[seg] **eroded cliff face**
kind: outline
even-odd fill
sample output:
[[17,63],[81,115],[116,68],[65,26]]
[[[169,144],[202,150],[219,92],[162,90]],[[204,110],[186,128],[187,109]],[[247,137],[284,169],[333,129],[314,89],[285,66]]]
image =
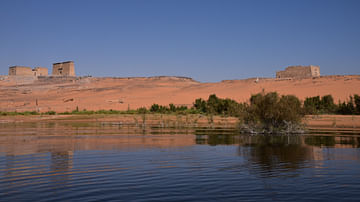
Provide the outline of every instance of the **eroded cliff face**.
[[230,80],[214,83],[200,83],[190,78],[182,77],[169,77],[165,76],[153,77],[133,77],[127,78],[105,77],[103,78],[95,77],[16,77],[4,76],[0,77],[0,111],[37,111],[44,112],[52,110],[59,112],[71,111],[77,108],[90,110],[109,109],[123,110],[134,109],[141,107],[148,107],[155,103],[163,105],[167,105],[170,103],[177,105],[191,106],[195,99],[200,98],[207,99],[210,94],[215,94],[219,97],[224,98],[230,98],[242,102],[247,101],[251,95],[263,91],[276,91],[281,94],[290,94],[295,95],[301,99],[312,96],[331,94],[336,101],[348,99],[350,95],[356,94],[360,94],[360,76],[356,75],[353,76],[328,76],[316,78],[298,79],[289,79],[285,80],[277,79],[260,79]]

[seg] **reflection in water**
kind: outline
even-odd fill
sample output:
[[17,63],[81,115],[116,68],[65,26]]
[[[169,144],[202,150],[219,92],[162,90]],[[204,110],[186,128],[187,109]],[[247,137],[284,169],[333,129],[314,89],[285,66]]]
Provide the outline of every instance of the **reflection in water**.
[[72,167],[72,160],[73,152],[71,151],[62,151],[60,152],[51,152],[51,170],[55,171],[56,172],[65,172],[71,169]]
[[217,145],[226,144],[224,145],[235,144],[239,145],[238,150],[238,155],[244,157],[247,162],[249,162],[251,167],[256,170],[260,170],[260,174],[268,176],[272,174],[272,171],[282,170],[283,171],[289,171],[301,168],[305,161],[314,159],[318,156],[317,149],[312,147],[307,146],[304,142],[304,136],[277,136],[259,135],[255,136],[251,135],[234,135],[213,134],[205,136],[197,136],[196,142],[202,144]]
[[305,139],[305,144],[315,146],[324,146],[328,147],[345,148],[359,148],[360,146],[360,137],[344,136],[317,136],[313,135],[315,136],[307,136]]
[[[252,197],[256,200],[294,200],[293,196],[299,193],[296,197],[317,196],[313,198],[305,198],[310,201],[323,199],[329,196],[339,199],[358,199],[360,171],[360,140],[358,136],[326,135],[277,136],[251,135],[240,135],[231,130],[220,129],[212,130],[206,128],[181,130],[162,128],[143,129],[95,123],[61,124],[32,124],[16,125],[13,131],[11,125],[0,127],[0,163],[0,192],[0,198],[6,201],[18,201],[22,199],[35,200],[44,199],[50,201],[66,201],[75,198],[84,201],[96,199],[101,200],[143,200],[166,201],[170,200],[203,201],[216,199],[226,201],[246,200]],[[295,193],[289,195],[289,190]]]
[[70,175],[73,165],[73,152],[71,151],[63,151],[57,152],[53,151],[55,152],[51,152],[51,158],[50,169],[53,174],[52,174],[50,178],[53,183],[56,187],[56,190],[57,188],[66,186],[66,185],[69,180]]
[[256,167],[259,166],[261,171],[261,175],[270,176],[274,175],[274,171],[282,170],[280,171],[284,172],[293,171],[303,167],[305,161],[314,159],[314,152],[312,148],[300,143],[302,143],[302,138],[298,136],[289,137],[283,136],[277,136],[273,137],[265,136],[260,136],[251,138],[250,142],[244,142],[243,146],[239,146],[239,155],[241,155],[250,162]]
[[14,166],[15,156],[11,155],[6,155],[5,158],[5,175],[9,177],[13,176],[13,170],[12,168],[16,167]]
[[[217,134],[215,130],[208,135],[196,135],[196,144],[206,144],[214,146],[219,145],[239,145],[238,150],[238,155],[244,157],[247,162],[248,162],[252,172],[256,172],[262,176],[265,177],[275,176],[287,172],[295,171],[302,168],[310,161],[315,161],[314,166],[322,166],[322,161],[325,159],[330,159],[334,160],[341,159],[350,159],[360,161],[360,156],[358,151],[344,153],[344,150],[329,150],[328,147],[339,148],[359,148],[360,144],[359,137],[353,136],[333,136],[301,135],[281,136],[257,135],[245,135]],[[243,165],[238,165],[241,170]]]

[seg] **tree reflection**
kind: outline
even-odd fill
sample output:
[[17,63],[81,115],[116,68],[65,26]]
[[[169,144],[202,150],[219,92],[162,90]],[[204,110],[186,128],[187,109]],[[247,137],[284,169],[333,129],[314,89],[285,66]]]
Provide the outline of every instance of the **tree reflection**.
[[71,170],[72,166],[73,151],[54,151],[52,152],[51,153],[51,170],[58,173],[59,172],[66,172],[70,170]]
[[[337,158],[336,154],[341,152],[337,150],[331,150],[331,156],[328,152],[324,153],[322,147],[349,148],[356,148],[360,147],[360,138],[356,136],[355,137],[347,136],[315,135],[292,135],[288,136],[282,135],[277,136],[263,135],[241,135],[224,131],[208,131],[206,135],[203,130],[196,135],[196,144],[207,144],[212,146],[219,145],[239,145],[238,150],[238,155],[244,158],[245,165],[237,165],[240,169],[244,166],[250,167],[250,171],[265,177],[284,175],[297,175],[297,171],[307,166],[310,161],[316,164],[323,162],[320,160],[331,158]],[[351,156],[352,159],[358,159],[358,157]]]
[[[255,172],[267,177],[273,175],[278,175],[286,172],[295,171],[303,167],[306,161],[314,159],[314,148],[304,144],[304,136],[297,136],[293,135],[289,136],[250,135],[228,134],[212,132],[206,135],[196,135],[196,144],[207,144],[212,146],[217,145],[239,145],[238,151],[238,155],[243,157],[246,163],[246,166],[250,167],[250,172]],[[239,170],[243,165],[239,165]]]
[[235,144],[237,143],[236,138],[237,137],[233,135],[215,134],[211,134],[213,135],[208,135],[207,144],[211,145],[213,146],[222,144],[229,145]]
[[73,164],[73,152],[71,151],[52,151],[51,153],[51,157],[50,168],[53,174],[55,175],[50,175],[50,178],[53,183],[57,188],[61,188],[67,185],[68,179],[71,173],[72,168]]
[[313,150],[303,144],[302,137],[298,136],[250,136],[246,138],[242,138],[241,146],[239,148],[239,155],[244,157],[248,161],[250,166],[252,167],[254,171],[258,171],[263,176],[267,176],[278,175],[285,171],[294,171],[304,166],[304,162],[312,158]]
[[360,146],[360,137],[344,136],[333,136],[315,135],[310,135],[312,136],[307,136],[305,139],[305,143],[308,145],[315,146],[324,147],[322,146],[328,147],[345,148],[343,147],[354,148],[359,148]]
[[212,146],[221,145],[229,145],[238,144],[239,142],[239,136],[236,132],[235,130],[213,129],[215,130],[195,130],[196,140],[195,138],[196,144],[207,144]]

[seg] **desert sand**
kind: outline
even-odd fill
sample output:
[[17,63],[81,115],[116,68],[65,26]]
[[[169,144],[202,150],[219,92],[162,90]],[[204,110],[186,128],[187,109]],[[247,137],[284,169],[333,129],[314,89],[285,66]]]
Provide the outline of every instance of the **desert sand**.
[[189,78],[179,77],[156,77],[112,78],[108,77],[104,78],[83,77],[53,78],[45,78],[35,79],[5,76],[0,76],[0,111],[39,111],[41,112],[52,111],[62,112],[75,110],[78,106],[78,110],[93,110],[108,109],[120,110],[135,109],[141,107],[149,107],[155,103],[163,105],[167,105],[170,103],[177,105],[191,106],[195,99],[200,98],[207,99],[210,94],[215,94],[219,97],[224,98],[230,98],[240,102],[247,102],[251,95],[262,91],[269,92],[275,91],[281,94],[289,94],[294,95],[303,100],[307,97],[314,96],[320,96],[331,94],[334,98],[335,102],[347,100],[351,94],[360,94],[360,75],[349,75],[347,76],[323,76],[318,78],[294,79],[254,78],[242,80],[229,80],[213,83],[201,83]]

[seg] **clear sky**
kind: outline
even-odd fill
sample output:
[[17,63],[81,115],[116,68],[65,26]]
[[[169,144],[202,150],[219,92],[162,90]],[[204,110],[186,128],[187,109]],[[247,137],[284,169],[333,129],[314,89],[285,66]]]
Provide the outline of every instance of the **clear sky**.
[[123,77],[134,76],[157,76],[164,75],[187,76],[203,82],[213,82],[229,79],[241,79],[251,77],[274,77],[276,71],[291,65],[320,65],[322,75],[341,74],[360,74],[360,1],[356,0],[308,0],[266,0],[262,1],[220,0],[131,0],[127,1],[115,0],[56,0],[22,0],[0,0],[0,75],[7,75],[9,66],[15,65],[48,67],[51,72],[52,63],[71,60],[75,61],[76,75],[109,76]]

